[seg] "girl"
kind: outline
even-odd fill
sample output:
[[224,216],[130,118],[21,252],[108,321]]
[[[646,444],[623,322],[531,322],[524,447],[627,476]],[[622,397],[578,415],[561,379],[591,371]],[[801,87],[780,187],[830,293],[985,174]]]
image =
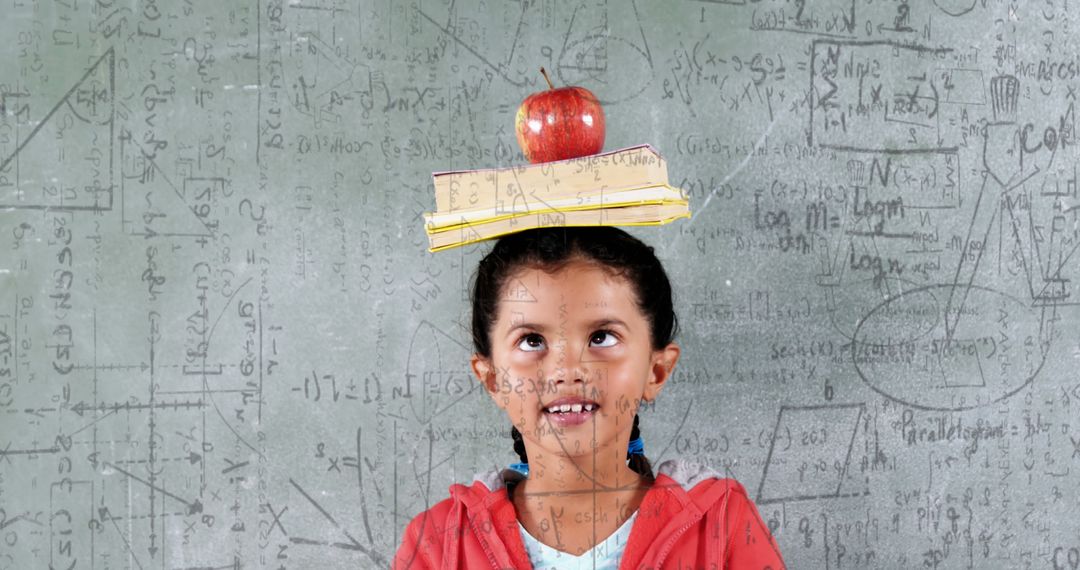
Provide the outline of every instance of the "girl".
[[392,569],[553,568],[627,569],[631,568],[784,569],[776,544],[740,483],[687,460],[672,459],[659,464],[655,476],[640,439],[637,410],[641,402],[654,402],[679,358],[671,285],[652,249],[622,230],[611,226],[536,228],[503,236],[480,262],[472,291],[473,372],[514,426],[511,432],[520,461],[503,470],[477,474],[470,485],[454,484],[449,490],[451,496],[411,519],[392,564]]

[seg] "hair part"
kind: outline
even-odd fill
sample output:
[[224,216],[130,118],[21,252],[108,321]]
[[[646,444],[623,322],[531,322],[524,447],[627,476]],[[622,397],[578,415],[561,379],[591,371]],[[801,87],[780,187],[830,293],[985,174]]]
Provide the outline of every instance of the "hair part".
[[[475,352],[484,358],[491,359],[491,330],[498,316],[499,302],[512,276],[525,269],[535,268],[552,274],[577,260],[589,262],[626,280],[634,293],[636,304],[649,322],[650,344],[653,350],[659,350],[671,343],[678,331],[678,322],[674,309],[672,288],[664,268],[651,247],[619,228],[610,226],[561,226],[525,230],[500,237],[492,249],[479,262],[470,293],[472,305],[472,338]],[[651,481],[655,479],[650,462],[643,454],[628,455],[629,467]],[[528,462],[522,435],[514,426],[511,431],[515,450],[524,464]],[[630,440],[640,437],[637,414],[635,414]]]

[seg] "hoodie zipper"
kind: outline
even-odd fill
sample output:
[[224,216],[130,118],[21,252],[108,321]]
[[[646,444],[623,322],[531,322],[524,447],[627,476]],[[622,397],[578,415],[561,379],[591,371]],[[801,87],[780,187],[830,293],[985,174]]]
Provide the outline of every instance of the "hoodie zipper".
[[[701,518],[708,516],[709,509],[705,509],[700,517],[695,518],[684,525],[674,532],[665,545],[659,554],[656,559],[655,567],[659,569],[679,537],[688,529],[692,526],[698,523]],[[726,512],[728,495],[725,493],[723,501],[721,505],[721,512]],[[719,569],[723,568],[724,561],[721,559]]]
[[690,527],[697,523],[698,519],[694,519],[681,527],[671,536],[657,557],[655,565],[656,568],[661,568],[661,565],[679,537],[683,533]]
[[470,525],[474,532],[477,536],[488,558],[493,570],[497,570],[500,568],[493,553],[489,547],[486,539],[482,537],[473,518],[466,516],[469,520]]

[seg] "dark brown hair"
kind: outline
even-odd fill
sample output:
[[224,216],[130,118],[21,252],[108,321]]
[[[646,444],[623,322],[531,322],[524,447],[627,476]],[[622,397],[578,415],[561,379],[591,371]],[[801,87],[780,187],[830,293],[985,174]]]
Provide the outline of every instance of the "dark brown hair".
[[[636,303],[649,322],[651,347],[655,350],[661,350],[674,339],[678,328],[677,318],[673,308],[673,296],[670,281],[653,249],[621,229],[610,226],[564,226],[530,229],[501,237],[479,263],[471,289],[472,313],[472,333],[475,352],[485,358],[491,359],[490,330],[497,316],[499,298],[507,279],[521,269],[532,267],[552,273],[576,259],[593,262],[628,281],[636,296]],[[629,467],[651,481],[655,479],[650,462],[643,454],[628,455]],[[515,450],[524,464],[528,462],[522,434],[514,426],[511,433]],[[640,437],[638,416],[635,415],[630,441]]]

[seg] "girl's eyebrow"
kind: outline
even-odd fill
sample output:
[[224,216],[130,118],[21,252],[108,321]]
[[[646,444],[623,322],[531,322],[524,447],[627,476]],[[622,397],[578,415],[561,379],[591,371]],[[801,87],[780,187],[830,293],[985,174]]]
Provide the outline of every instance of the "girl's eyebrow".
[[[617,325],[622,327],[627,330],[631,330],[629,326],[622,320],[612,317],[607,317],[598,319],[586,325],[590,328],[598,328],[613,325]],[[506,333],[506,336],[511,336],[517,329],[531,329],[540,332],[545,332],[545,326],[537,323],[519,322],[511,327]]]

